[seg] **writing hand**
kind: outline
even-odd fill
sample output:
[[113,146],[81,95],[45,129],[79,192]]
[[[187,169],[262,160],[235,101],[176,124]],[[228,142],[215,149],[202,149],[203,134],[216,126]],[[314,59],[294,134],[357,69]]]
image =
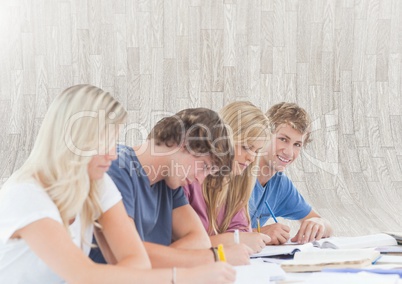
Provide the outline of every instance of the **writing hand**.
[[249,257],[253,252],[251,248],[246,245],[242,243],[239,244],[224,246],[225,251],[226,261],[232,265],[246,265],[250,263],[250,257]]
[[270,243],[271,239],[268,235],[256,232],[241,232],[240,235],[240,241],[245,244],[252,249],[252,253],[257,253],[261,251],[266,245],[266,244]]
[[292,242],[296,242],[300,244],[302,244],[316,240],[320,240],[323,236],[325,231],[325,226],[324,222],[321,218],[317,217],[313,217],[313,218],[306,219],[302,221],[301,225],[297,233],[291,240]]
[[261,227],[261,233],[265,234],[269,236],[270,236],[271,240],[269,243],[265,243],[268,245],[278,245],[286,243],[289,240],[290,236],[290,227],[286,225],[279,223],[274,223],[276,224],[272,224],[265,226]]

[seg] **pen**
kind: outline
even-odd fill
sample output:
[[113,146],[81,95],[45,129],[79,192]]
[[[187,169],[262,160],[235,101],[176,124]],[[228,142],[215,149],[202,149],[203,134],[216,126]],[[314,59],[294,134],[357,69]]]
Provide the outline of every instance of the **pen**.
[[236,229],[234,231],[234,242],[235,244],[239,244],[240,243],[239,236],[239,231],[240,230]]
[[260,221],[260,217],[257,217],[257,232],[260,233],[261,233]]
[[218,250],[218,256],[220,261],[225,262],[226,262],[226,259],[225,254],[223,249],[223,245],[221,244],[219,244],[218,247],[217,252]]
[[379,255],[376,259],[372,261],[372,263],[373,265],[377,263],[377,262],[382,256],[383,255]]
[[269,211],[275,222],[275,223],[279,223],[278,222],[275,215],[274,214],[267,201],[265,201],[265,203]]

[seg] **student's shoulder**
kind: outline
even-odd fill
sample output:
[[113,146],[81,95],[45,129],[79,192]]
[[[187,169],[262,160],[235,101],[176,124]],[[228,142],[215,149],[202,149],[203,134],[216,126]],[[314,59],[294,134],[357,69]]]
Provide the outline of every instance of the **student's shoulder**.
[[98,181],[98,187],[100,192],[106,191],[110,189],[117,189],[115,182],[113,180],[108,173],[105,173],[103,178],[102,179]]
[[0,190],[0,194],[1,198],[5,198],[9,197],[16,198],[37,198],[46,199],[50,200],[50,198],[41,185],[33,179],[29,180],[9,183]]
[[103,179],[99,180],[98,186],[100,195],[100,204],[102,208],[103,212],[105,212],[122,199],[122,195],[121,193],[112,179],[106,172],[103,178]]
[[119,144],[118,144],[116,149],[117,153],[117,159],[113,161],[110,168],[111,170],[112,171],[120,169],[129,169],[138,168],[140,164],[133,148],[125,145]]
[[183,190],[189,192],[201,192],[202,194],[202,186],[199,182],[195,181],[194,182],[183,187]]
[[137,157],[135,152],[133,148],[129,146],[121,144],[118,144],[116,150],[118,155],[118,159],[117,160],[121,159],[134,160],[132,159],[137,160]]
[[289,177],[283,172],[277,172],[272,178],[271,180],[286,181],[291,181]]
[[202,185],[196,181],[192,183],[183,187],[182,188],[184,193],[189,200],[203,198],[202,191]]
[[17,210],[30,211],[34,212],[35,210],[46,211],[51,211],[58,212],[57,207],[50,197],[39,183],[32,179],[27,181],[15,182],[9,184],[0,190],[0,207],[5,210]]
[[289,177],[283,172],[278,172],[271,178],[270,182],[276,186],[289,187],[293,187],[293,183]]

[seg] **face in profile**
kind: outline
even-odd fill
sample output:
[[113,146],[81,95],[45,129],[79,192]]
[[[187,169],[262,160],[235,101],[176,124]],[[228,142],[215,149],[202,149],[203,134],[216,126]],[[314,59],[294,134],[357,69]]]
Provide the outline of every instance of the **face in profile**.
[[202,184],[207,176],[216,172],[216,167],[212,166],[212,161],[210,155],[205,155],[197,156],[189,153],[186,149],[182,148],[177,154],[173,160],[172,158],[171,164],[164,175],[166,177],[165,181],[170,188],[175,189],[181,186],[187,186],[195,182]]
[[108,170],[113,160],[117,159],[117,155],[115,149],[115,148],[111,149],[108,154],[104,155],[99,155],[93,156],[89,164],[88,165],[88,173],[90,180],[97,180],[101,179]]
[[283,171],[299,156],[301,149],[303,145],[303,134],[299,131],[295,129],[288,124],[282,124],[277,127],[277,130],[273,136],[273,138],[269,144],[268,144],[266,153],[263,157],[264,164],[272,168],[274,172],[279,172]]
[[262,139],[255,139],[257,140],[240,143],[236,143],[235,146],[235,155],[233,163],[233,174],[236,175],[241,175],[250,164],[253,163],[262,147],[264,146],[265,141]]

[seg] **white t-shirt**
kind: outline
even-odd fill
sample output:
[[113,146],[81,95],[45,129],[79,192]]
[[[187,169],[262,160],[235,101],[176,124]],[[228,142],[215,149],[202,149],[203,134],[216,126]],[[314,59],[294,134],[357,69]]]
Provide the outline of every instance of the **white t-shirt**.
[[[31,251],[29,247],[23,239],[9,239],[15,231],[22,228],[35,221],[45,218],[50,218],[62,224],[62,219],[56,206],[44,190],[36,181],[32,180],[31,182],[17,183],[8,186],[0,191],[0,283],[64,283],[64,281],[58,276],[39,258]],[[99,181],[100,198],[101,208],[105,212],[121,200],[121,195],[117,188],[109,176],[106,173],[103,180]],[[81,242],[81,228],[79,215],[74,222],[69,228],[73,241],[78,247],[83,248],[84,253],[88,255],[90,250],[89,246]],[[85,238],[89,245],[92,241],[93,227],[92,225],[85,230]]]

